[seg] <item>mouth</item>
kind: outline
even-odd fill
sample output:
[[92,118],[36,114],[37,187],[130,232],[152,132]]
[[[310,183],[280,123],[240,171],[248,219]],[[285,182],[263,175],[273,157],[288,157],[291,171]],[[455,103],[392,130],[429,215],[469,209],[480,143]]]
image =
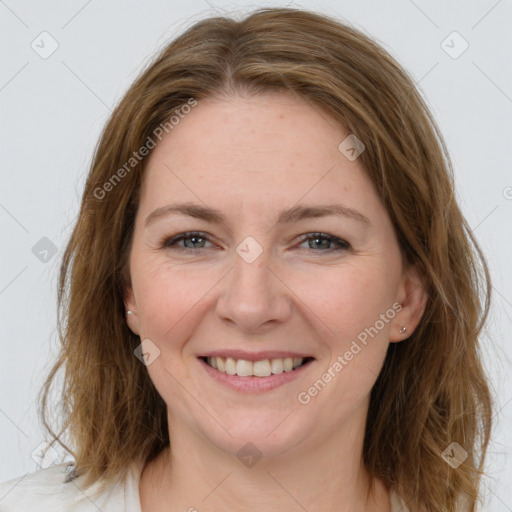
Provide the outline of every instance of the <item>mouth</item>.
[[310,363],[315,359],[312,357],[282,357],[270,358],[252,361],[247,359],[236,359],[232,357],[208,356],[200,356],[199,359],[203,361],[206,365],[220,373],[226,374],[230,376],[263,378],[286,373],[294,372]]

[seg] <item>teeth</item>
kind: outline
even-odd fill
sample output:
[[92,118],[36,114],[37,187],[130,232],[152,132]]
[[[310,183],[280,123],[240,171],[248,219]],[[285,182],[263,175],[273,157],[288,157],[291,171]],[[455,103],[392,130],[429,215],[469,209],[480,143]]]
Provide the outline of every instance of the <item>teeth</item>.
[[262,361],[257,361],[253,363],[252,364],[253,375],[259,377],[266,377],[271,375],[272,373],[271,365],[269,360],[264,360]]
[[237,360],[236,365],[236,374],[240,376],[251,376],[253,372],[253,365],[250,361],[242,360]]
[[291,358],[285,358],[267,359],[253,362],[241,359],[237,360],[229,357],[225,359],[221,357],[207,357],[207,364],[221,372],[231,375],[265,377],[282,373],[284,371],[289,372],[302,365],[304,359],[299,357]]
[[283,372],[283,360],[281,359],[272,359],[271,364],[271,370],[273,374],[279,374]]
[[232,358],[227,358],[225,364],[225,372],[230,375],[235,375],[236,373],[236,361]]

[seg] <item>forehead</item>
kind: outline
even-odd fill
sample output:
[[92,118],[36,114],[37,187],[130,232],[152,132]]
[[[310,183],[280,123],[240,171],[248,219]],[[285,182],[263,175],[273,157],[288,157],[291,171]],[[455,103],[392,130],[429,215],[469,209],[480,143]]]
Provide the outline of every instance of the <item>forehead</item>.
[[274,202],[293,204],[304,198],[313,201],[335,202],[344,193],[346,203],[363,195],[366,202],[377,201],[372,187],[357,159],[350,162],[337,147],[349,134],[324,112],[286,93],[248,97],[216,98],[202,100],[154,147],[147,163],[142,197],[153,206],[160,206],[175,198],[221,204],[237,203],[257,204],[261,207],[271,207]]
[[[213,98],[200,101],[163,139],[157,146],[151,156],[150,161],[171,156],[176,160],[185,163],[194,163],[207,159],[213,164],[220,158],[225,169],[238,168],[243,163],[248,170],[258,170],[257,164],[264,159],[268,166],[270,157],[275,163],[270,170],[281,168],[283,163],[293,162],[299,158],[307,158],[308,162],[318,160],[329,155],[337,156],[337,147],[344,132],[336,123],[318,110],[304,102],[286,94],[261,95],[244,98]],[[225,161],[228,154],[230,159]]]

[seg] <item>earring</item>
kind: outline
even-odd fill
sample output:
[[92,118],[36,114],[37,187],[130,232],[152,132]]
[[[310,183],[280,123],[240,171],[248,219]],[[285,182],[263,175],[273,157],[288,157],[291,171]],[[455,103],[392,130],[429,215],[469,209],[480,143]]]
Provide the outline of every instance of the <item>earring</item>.
[[405,333],[407,329],[406,328],[405,326],[402,326],[400,330],[401,335],[402,334]]
[[133,311],[129,310],[126,310],[126,315],[133,315]]

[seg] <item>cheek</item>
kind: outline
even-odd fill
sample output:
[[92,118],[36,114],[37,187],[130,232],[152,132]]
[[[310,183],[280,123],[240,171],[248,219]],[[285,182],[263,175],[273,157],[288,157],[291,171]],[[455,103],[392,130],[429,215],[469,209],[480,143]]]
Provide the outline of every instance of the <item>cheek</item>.
[[356,335],[363,329],[372,325],[392,306],[396,286],[389,277],[390,273],[383,270],[382,266],[362,261],[338,267],[322,268],[315,272],[306,272],[301,275],[290,288],[295,291],[296,295],[308,306],[329,330],[332,337],[339,336],[342,340]]
[[366,265],[350,265],[336,269],[325,269],[301,281],[300,288],[297,293],[322,322],[317,322],[323,335],[321,341],[331,354],[320,371],[338,375],[333,386],[347,398],[359,399],[367,393],[373,384],[382,366],[389,343],[389,329],[396,312],[392,307],[394,301],[396,285],[380,265],[371,265],[367,260]]
[[[141,332],[141,339],[149,339],[158,347],[159,355],[147,369],[151,380],[162,397],[177,410],[181,409],[183,400],[183,385],[188,382],[190,369],[189,365],[195,357],[191,344],[187,343],[192,337],[206,311],[207,305],[207,292],[216,284],[211,274],[183,271],[177,267],[171,268],[165,264],[154,265],[146,264],[143,271],[138,275],[137,302]],[[192,389],[188,383],[186,387]]]
[[173,350],[181,345],[180,340],[186,340],[194,326],[207,300],[208,292],[213,289],[217,280],[215,271],[208,272],[194,271],[182,267],[148,259],[139,266],[139,273],[134,269],[133,282],[137,300],[141,330],[144,336],[153,340],[167,350]]

